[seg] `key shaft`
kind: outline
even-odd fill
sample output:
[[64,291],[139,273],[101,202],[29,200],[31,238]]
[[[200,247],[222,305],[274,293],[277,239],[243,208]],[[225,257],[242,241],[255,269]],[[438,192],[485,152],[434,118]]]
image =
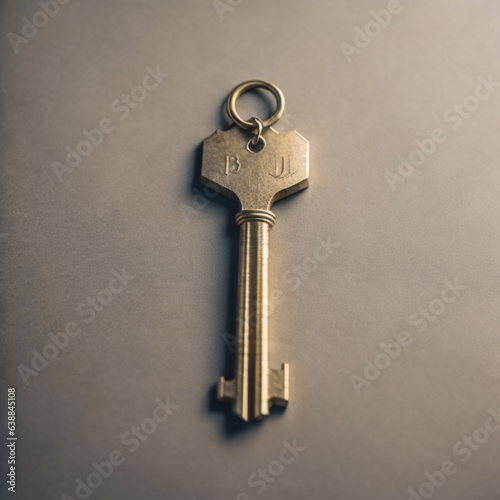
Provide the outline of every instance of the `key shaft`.
[[279,370],[270,370],[269,365],[268,323],[269,313],[269,263],[270,231],[275,221],[274,213],[266,210],[246,210],[238,213],[234,219],[240,227],[239,248],[237,314],[237,331],[235,373],[235,378],[230,381],[220,378],[218,386],[218,396],[220,400],[233,401],[233,411],[246,421],[257,419],[269,414],[269,407],[273,404],[286,405],[289,397],[288,364],[283,364]]

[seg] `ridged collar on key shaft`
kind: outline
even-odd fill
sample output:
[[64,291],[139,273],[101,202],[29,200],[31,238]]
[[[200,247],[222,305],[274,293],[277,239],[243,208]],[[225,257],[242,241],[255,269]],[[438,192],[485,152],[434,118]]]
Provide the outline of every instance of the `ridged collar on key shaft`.
[[276,221],[276,217],[274,213],[270,211],[266,210],[244,210],[237,213],[235,217],[235,222],[239,225],[249,221],[258,221],[268,223],[272,227]]

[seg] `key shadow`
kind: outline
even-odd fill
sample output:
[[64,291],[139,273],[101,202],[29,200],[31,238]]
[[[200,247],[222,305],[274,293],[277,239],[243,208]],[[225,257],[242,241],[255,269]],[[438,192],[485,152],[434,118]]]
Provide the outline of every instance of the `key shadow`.
[[[230,268],[230,281],[228,285],[226,299],[226,319],[224,332],[230,332],[229,341],[216,342],[217,356],[219,357],[221,348],[223,352],[222,375],[229,380],[234,377],[234,354],[230,348],[235,335],[236,323],[237,300],[238,258],[239,229],[233,220],[239,208],[237,200],[225,197],[221,194],[211,198],[205,197],[209,202],[222,205],[227,211],[227,218],[224,243],[230,245],[230,258],[227,264]],[[263,421],[246,422],[234,414],[230,403],[217,401],[217,381],[208,390],[207,412],[212,413],[222,413],[224,417],[222,432],[224,437],[230,437],[251,431],[261,425]],[[195,165],[191,188],[202,192],[205,187],[200,183],[203,146],[201,142],[195,151]],[[272,418],[284,412],[285,407],[278,407],[274,406],[271,410],[271,414],[268,418]],[[224,124],[220,129],[227,129],[230,125],[225,117],[224,111],[222,109],[221,120]]]

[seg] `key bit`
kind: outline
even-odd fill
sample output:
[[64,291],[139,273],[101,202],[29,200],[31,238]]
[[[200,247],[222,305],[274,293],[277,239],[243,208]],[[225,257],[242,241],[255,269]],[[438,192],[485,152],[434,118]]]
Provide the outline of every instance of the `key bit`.
[[[308,186],[308,141],[295,131],[279,133],[270,127],[282,114],[284,107],[284,99],[279,89],[270,83],[262,81],[252,81],[241,84],[233,91],[228,100],[228,112],[237,125],[226,131],[218,130],[204,141],[201,181],[209,187],[240,202],[240,210],[234,219],[240,228],[239,248],[235,372],[234,380],[227,380],[223,377],[219,378],[217,394],[219,400],[232,402],[233,411],[246,421],[257,419],[269,414],[269,408],[274,404],[286,406],[289,399],[289,365],[284,362],[279,370],[269,368],[268,325],[269,295],[268,287],[270,230],[277,219],[270,209],[275,201],[290,195]],[[261,87],[272,91],[278,100],[278,109],[272,117],[264,122],[256,119],[252,122],[242,120],[236,111],[235,104],[237,97],[247,89]]]

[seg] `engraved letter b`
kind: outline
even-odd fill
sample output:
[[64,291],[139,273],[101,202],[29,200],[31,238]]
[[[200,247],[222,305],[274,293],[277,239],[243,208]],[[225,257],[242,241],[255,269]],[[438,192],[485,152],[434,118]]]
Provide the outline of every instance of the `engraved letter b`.
[[241,166],[240,164],[238,155],[226,155],[225,175],[227,175],[230,173],[235,173],[239,171]]

